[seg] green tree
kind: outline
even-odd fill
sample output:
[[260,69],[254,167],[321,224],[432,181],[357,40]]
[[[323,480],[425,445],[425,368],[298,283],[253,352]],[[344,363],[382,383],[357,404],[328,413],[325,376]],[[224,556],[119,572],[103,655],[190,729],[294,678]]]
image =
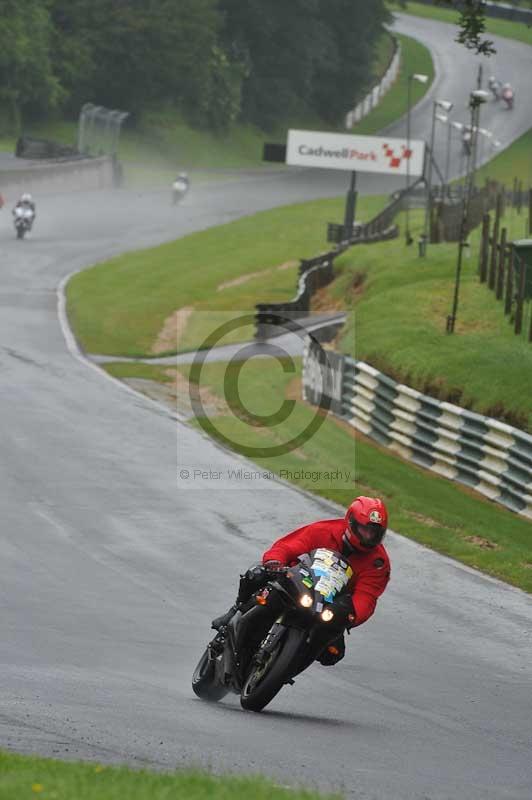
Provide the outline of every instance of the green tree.
[[202,94],[198,104],[199,118],[215,131],[225,131],[239,118],[241,111],[242,81],[246,73],[246,66],[241,62],[230,60],[226,52],[220,46],[215,46],[212,50],[209,64],[210,70],[210,77],[208,85]]
[[316,109],[323,118],[334,124],[342,119],[348,107],[362,96],[367,89],[371,78],[371,66],[377,42],[382,33],[384,23],[390,19],[390,15],[383,3],[375,0],[320,0],[320,15],[329,32],[330,44],[326,58],[322,62],[314,80],[314,96]]
[[459,19],[460,30],[457,41],[465,45],[468,49],[472,49],[479,54],[489,55],[495,52],[492,41],[481,38],[485,31],[485,15],[482,0],[438,0],[438,4],[448,5],[456,7],[460,10],[460,21]]
[[58,69],[70,94],[72,106],[79,106],[86,101],[127,110],[137,114],[145,109],[169,101],[193,113],[198,111],[200,98],[210,87],[211,55],[216,44],[220,18],[216,0],[100,0],[49,0],[58,39]]
[[26,0],[22,3],[11,0],[0,0],[0,104],[3,108],[4,125],[12,130],[20,130],[21,118],[45,113],[58,106],[62,98],[62,92],[59,80],[54,73],[50,57],[50,46],[52,34],[52,28],[47,10],[39,0]]
[[233,60],[243,64],[246,70],[242,93],[243,118],[266,129],[274,127],[276,123],[290,115],[295,117],[308,111],[309,103],[312,99],[313,81],[318,65],[325,59],[331,43],[328,32],[319,17],[319,0],[248,0],[220,0],[220,7],[224,15],[223,39],[225,48]]

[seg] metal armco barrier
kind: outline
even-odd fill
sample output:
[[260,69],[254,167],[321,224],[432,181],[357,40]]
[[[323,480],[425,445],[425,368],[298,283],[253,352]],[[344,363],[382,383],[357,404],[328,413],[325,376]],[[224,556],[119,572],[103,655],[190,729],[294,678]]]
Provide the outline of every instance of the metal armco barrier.
[[385,241],[398,237],[399,233],[398,225],[392,224],[396,215],[403,207],[422,179],[418,179],[407,191],[403,190],[394,194],[390,203],[372,219],[367,223],[357,225],[354,235],[348,240],[340,242],[330,251],[310,259],[300,260],[298,290],[294,299],[283,303],[260,303],[255,306],[256,312],[255,316],[256,326],[255,337],[260,340],[270,337],[275,331],[275,326],[281,318],[295,319],[308,316],[312,297],[316,291],[334,280],[333,260],[351,246]]
[[[257,304],[255,317],[256,323],[255,335],[257,339],[262,340],[270,337],[274,332],[279,320],[288,321],[308,316],[311,298],[317,290],[331,282],[334,277],[333,266],[334,258],[340,254],[346,248],[340,248],[308,260],[300,260],[299,275],[297,294],[293,300],[282,303]],[[284,327],[289,327],[289,322],[284,322]]]
[[379,231],[379,225],[382,224],[381,215],[375,220],[363,226],[361,235],[339,245],[335,249],[308,260],[301,260],[299,270],[299,277],[297,293],[293,299],[284,303],[262,303],[256,304],[255,323],[256,327],[255,336],[259,341],[271,336],[279,319],[296,319],[308,316],[310,309],[311,298],[319,289],[331,283],[334,278],[333,261],[349,247],[361,243],[370,243],[389,240],[398,236],[398,227],[394,225]]
[[395,381],[363,362],[338,354],[323,353],[318,345],[308,339],[305,348],[303,366],[303,396],[306,401],[317,405],[325,395],[332,411],[346,420],[355,428],[410,461],[472,488],[494,501],[532,520],[532,436],[501,422],[434,399]]

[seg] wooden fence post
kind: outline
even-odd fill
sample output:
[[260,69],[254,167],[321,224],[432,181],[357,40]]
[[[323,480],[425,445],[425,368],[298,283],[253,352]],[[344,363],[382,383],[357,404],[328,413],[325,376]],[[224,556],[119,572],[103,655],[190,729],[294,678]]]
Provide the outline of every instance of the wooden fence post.
[[507,228],[502,228],[501,237],[499,247],[499,254],[496,285],[496,299],[501,299],[503,295],[504,277],[506,253],[506,246]]
[[506,255],[507,261],[506,279],[505,302],[505,306],[504,311],[505,315],[510,314],[512,304],[513,282],[513,248],[511,244],[507,251]]
[[522,181],[519,181],[518,185],[517,202],[517,213],[520,215],[522,211]]
[[529,235],[532,235],[532,188],[530,188],[528,194],[528,231]]
[[479,260],[479,268],[480,282],[482,283],[486,282],[487,276],[488,259],[489,251],[489,239],[490,217],[489,213],[484,213],[483,220],[481,238]]
[[498,246],[499,230],[501,215],[501,206],[502,204],[501,193],[497,197],[494,226],[493,227],[491,240],[492,244],[490,259],[488,282],[488,287],[493,290],[495,286],[496,263]]
[[526,269],[526,265],[523,259],[520,259],[521,263],[519,274],[519,281],[516,302],[516,310],[514,331],[516,334],[520,334],[522,330],[524,297],[525,293]]
[[512,205],[514,208],[517,204],[517,192],[518,178],[514,177],[513,183],[512,198]]

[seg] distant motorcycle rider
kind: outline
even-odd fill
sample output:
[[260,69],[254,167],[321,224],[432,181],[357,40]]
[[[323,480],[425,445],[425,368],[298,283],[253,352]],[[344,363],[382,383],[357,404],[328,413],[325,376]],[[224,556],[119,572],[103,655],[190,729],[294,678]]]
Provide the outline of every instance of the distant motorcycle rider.
[[493,75],[488,78],[488,87],[490,91],[491,91],[493,95],[495,100],[499,100],[501,88],[501,82]]
[[[212,628],[222,631],[237,610],[244,604],[277,573],[296,563],[299,557],[319,548],[326,548],[341,553],[353,570],[354,580],[351,597],[344,597],[348,629],[363,624],[373,615],[378,599],[387,586],[390,575],[390,561],[382,542],[387,528],[388,516],[384,503],[378,498],[359,496],[351,503],[344,518],[319,521],[306,525],[291,532],[276,541],[263,555],[261,564],[251,568],[241,578],[236,603],[224,614],[212,621]],[[345,656],[345,640],[343,631],[338,637],[327,645],[318,657],[318,661],[326,667],[335,664]]]
[[185,172],[180,172],[177,176],[177,177],[174,183],[183,182],[186,186],[188,190],[190,184],[190,180],[187,173]]
[[184,197],[190,187],[190,180],[186,172],[180,172],[177,176],[175,180],[172,185],[172,193],[173,203],[176,204]]
[[510,83],[506,83],[502,85],[501,93],[501,97],[506,103],[509,108],[513,108],[514,103],[515,95],[514,91]]
[[20,198],[17,202],[12,212],[13,215],[16,216],[16,210],[20,208],[26,210],[30,210],[32,213],[31,219],[29,221],[29,229],[31,230],[34,221],[36,216],[36,205],[33,199],[31,194],[27,193],[23,193]]

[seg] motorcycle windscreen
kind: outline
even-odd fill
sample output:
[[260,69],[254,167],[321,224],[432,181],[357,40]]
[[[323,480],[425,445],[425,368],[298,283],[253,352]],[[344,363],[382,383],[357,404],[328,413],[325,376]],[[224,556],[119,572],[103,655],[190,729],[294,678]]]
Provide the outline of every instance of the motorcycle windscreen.
[[322,595],[326,602],[333,602],[336,595],[346,587],[353,574],[351,567],[344,560],[340,558],[333,552],[326,549],[322,548],[315,551],[314,558],[311,569],[317,580],[314,586],[315,591]]

